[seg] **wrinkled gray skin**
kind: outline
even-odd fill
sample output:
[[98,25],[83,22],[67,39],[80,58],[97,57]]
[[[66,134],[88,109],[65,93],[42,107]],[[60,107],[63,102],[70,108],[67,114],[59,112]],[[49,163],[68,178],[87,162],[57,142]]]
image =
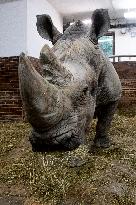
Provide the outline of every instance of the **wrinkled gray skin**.
[[101,51],[98,44],[98,38],[104,35],[108,31],[110,24],[109,18],[107,10],[102,9],[94,11],[92,18],[92,24],[91,28],[84,25],[81,21],[77,21],[74,25],[70,26],[63,34],[59,33],[53,24],[51,18],[47,15],[37,15],[37,30],[42,37],[49,40],[54,44],[53,48],[49,48],[46,44],[42,49],[40,55],[40,60],[44,72],[44,76],[41,76],[35,69],[27,57],[22,53],[20,57],[19,73],[20,85],[20,89],[25,110],[26,111],[28,120],[33,128],[30,140],[32,145],[33,151],[44,151],[57,149],[71,150],[77,148],[80,144],[84,143],[86,131],[88,130],[91,121],[95,115],[98,119],[96,130],[96,135],[94,141],[94,145],[98,147],[110,147],[110,141],[107,133],[109,129],[118,101],[121,95],[121,86],[119,78],[113,66],[105,55]]

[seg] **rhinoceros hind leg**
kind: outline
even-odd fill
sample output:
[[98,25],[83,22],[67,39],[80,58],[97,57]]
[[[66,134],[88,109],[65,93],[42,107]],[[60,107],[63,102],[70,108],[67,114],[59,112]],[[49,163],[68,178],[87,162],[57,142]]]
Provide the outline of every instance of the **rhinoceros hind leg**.
[[97,147],[106,148],[110,147],[111,143],[110,139],[108,135],[108,131],[109,131],[112,120],[117,107],[118,102],[116,100],[115,102],[111,102],[105,105],[101,105],[96,108],[96,112],[95,114],[98,119],[98,121],[96,127],[96,135],[94,141],[94,145]]

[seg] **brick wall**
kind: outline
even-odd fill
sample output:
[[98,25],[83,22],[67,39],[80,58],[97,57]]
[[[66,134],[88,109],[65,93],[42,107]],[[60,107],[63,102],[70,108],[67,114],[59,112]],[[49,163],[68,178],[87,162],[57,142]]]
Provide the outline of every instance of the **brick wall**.
[[22,104],[19,92],[18,72],[18,67],[19,57],[17,56],[13,56],[15,57],[10,57],[0,58],[0,121],[14,120],[18,120],[22,119]]
[[113,66],[117,69],[116,70],[120,77],[122,85],[123,90],[122,95],[121,102],[120,100],[120,105],[124,105],[122,106],[128,105],[126,106],[131,105],[136,105],[136,62],[117,62],[113,64],[115,65]]
[[[18,69],[19,57],[17,56],[13,56],[15,57],[10,57],[0,58],[0,121],[4,121],[21,120],[24,118],[22,104],[20,95],[19,90],[18,73]],[[123,95],[121,100],[121,104],[124,105],[132,104],[136,104],[136,62],[117,62],[119,63],[114,63],[114,65],[121,79],[122,84],[123,88]],[[31,57],[29,57],[33,64],[34,64],[37,71],[42,74],[42,70],[39,63],[39,60],[35,58]]]

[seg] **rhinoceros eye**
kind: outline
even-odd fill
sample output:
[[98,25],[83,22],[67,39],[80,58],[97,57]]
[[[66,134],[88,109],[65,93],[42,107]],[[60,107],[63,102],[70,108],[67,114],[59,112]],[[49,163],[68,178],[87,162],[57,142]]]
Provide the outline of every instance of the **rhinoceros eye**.
[[91,89],[90,94],[94,97],[95,96],[97,92],[97,88],[98,86],[96,81],[93,81],[91,85]]
[[91,90],[91,95],[94,96],[95,96],[96,92],[96,88],[93,87]]
[[82,94],[86,96],[88,92],[88,86],[86,86],[84,87],[82,92],[84,93]]
[[79,90],[75,90],[72,94],[71,97],[72,101],[75,106],[79,105],[83,105],[86,101],[87,97],[89,97],[89,90],[88,85],[83,86],[81,85],[82,86],[77,89]]

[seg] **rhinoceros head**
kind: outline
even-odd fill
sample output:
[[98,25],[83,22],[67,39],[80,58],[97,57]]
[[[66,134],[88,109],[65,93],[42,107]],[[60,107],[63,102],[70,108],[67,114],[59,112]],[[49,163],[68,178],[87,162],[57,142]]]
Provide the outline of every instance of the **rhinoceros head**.
[[40,55],[40,62],[43,69],[44,75],[42,76],[36,71],[33,65],[25,54],[21,54],[19,68],[20,90],[25,110],[29,121],[33,128],[30,139],[33,149],[38,151],[52,149],[74,149],[80,145],[84,140],[85,133],[94,114],[96,103],[96,97],[99,78],[99,75],[101,71],[101,63],[99,62],[103,60],[98,44],[98,38],[106,33],[109,27],[109,18],[107,10],[100,9],[94,12],[92,16],[92,26],[88,27],[80,21],[71,26],[62,34],[59,33],[53,24],[51,18],[47,15],[37,15],[37,30],[42,37],[51,41],[55,45],[50,49],[46,44],[42,49]]

